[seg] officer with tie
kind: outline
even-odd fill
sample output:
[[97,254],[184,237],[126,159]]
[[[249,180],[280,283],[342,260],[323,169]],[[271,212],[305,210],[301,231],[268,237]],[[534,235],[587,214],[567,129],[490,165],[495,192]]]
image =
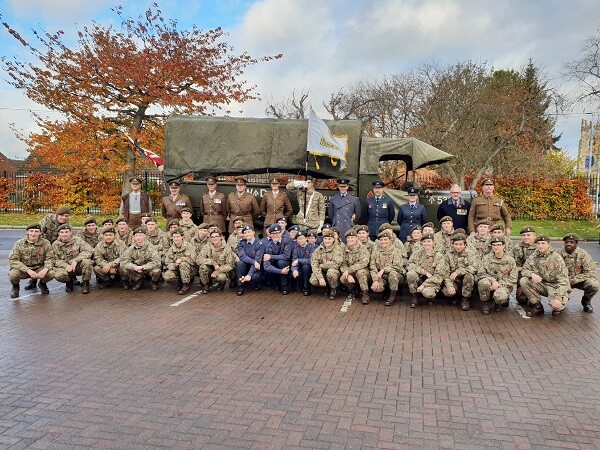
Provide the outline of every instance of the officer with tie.
[[384,183],[379,180],[372,182],[373,190],[373,196],[365,200],[362,218],[365,220],[368,226],[369,238],[374,242],[377,238],[379,227],[384,223],[391,223],[395,217],[395,208],[392,199],[383,195]]
[[399,236],[402,242],[405,242],[412,228],[417,225],[421,226],[428,221],[426,211],[424,205],[418,203],[418,196],[419,190],[415,187],[409,187],[407,191],[408,193],[408,198],[409,202],[400,206],[397,221],[400,226],[400,231]]
[[456,229],[461,228],[467,231],[468,225],[468,216],[470,208],[470,202],[467,201],[461,198],[462,190],[458,184],[453,184],[450,189],[451,197],[439,205],[437,212],[437,217],[438,221],[443,217],[448,216],[452,218],[454,227]]
[[344,178],[337,179],[339,192],[330,201],[328,208],[328,215],[331,221],[333,227],[339,228],[341,240],[345,243],[345,233],[357,223],[361,216],[361,209],[360,200],[349,192],[349,180]]

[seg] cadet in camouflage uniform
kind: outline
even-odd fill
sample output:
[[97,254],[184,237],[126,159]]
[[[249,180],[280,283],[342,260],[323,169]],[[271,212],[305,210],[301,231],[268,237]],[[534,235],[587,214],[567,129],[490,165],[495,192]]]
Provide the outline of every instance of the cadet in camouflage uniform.
[[[240,240],[243,239],[243,233],[242,231],[245,224],[243,218],[239,216],[235,216],[231,221],[233,224],[233,231],[229,235],[227,242],[227,246],[231,248],[235,256],[235,264],[239,263],[239,257],[237,251],[237,246]],[[233,289],[237,287],[237,278],[235,270],[230,273],[230,288]]]
[[[314,189],[314,178],[309,175],[305,181],[293,180],[286,185],[286,190],[296,195],[299,206],[299,210],[296,216],[296,223],[301,227],[309,231],[321,232],[325,219],[326,209],[324,196],[319,192]],[[305,213],[305,197],[307,207]]]
[[441,230],[434,234],[434,245],[437,250],[445,253],[451,250],[453,246],[453,242],[451,239],[454,229],[452,216],[445,216],[440,219]]
[[536,248],[535,240],[536,236],[534,228],[527,226],[520,229],[521,240],[519,244],[513,247],[512,255],[517,265],[518,276],[517,281],[516,300],[521,305],[527,304],[527,296],[524,294],[520,285],[521,272],[527,258],[535,252]]
[[335,299],[337,287],[339,286],[340,268],[344,260],[343,247],[339,245],[334,245],[333,231],[326,229],[323,232],[323,243],[312,253],[311,262],[312,274],[309,281],[311,285],[315,286],[328,287],[326,294],[331,300]]
[[[407,252],[405,245],[401,240],[397,237],[393,227],[390,223],[385,223],[380,225],[378,230],[378,234],[383,231],[387,231],[391,241],[391,244],[399,249],[401,253],[406,260],[408,259]],[[374,242],[378,245],[377,241]]]
[[8,257],[9,265],[9,279],[12,285],[11,298],[19,298],[19,284],[21,279],[31,278],[36,283],[40,279],[40,289],[42,294],[48,294],[49,292],[46,283],[54,278],[54,255],[51,244],[48,240],[41,237],[42,233],[40,224],[32,224],[27,227],[27,236],[17,241],[13,247]]
[[58,227],[63,224],[69,223],[69,216],[71,212],[70,208],[63,205],[58,208],[54,214],[49,214],[41,220],[40,224],[42,233],[42,238],[46,239],[52,244],[58,237]]
[[196,255],[199,256],[203,248],[210,243],[209,234],[209,227],[207,223],[201,223],[197,228],[196,234],[191,241],[195,249]]
[[[96,264],[93,268],[97,280],[98,288],[102,289],[110,285],[119,272],[120,258],[128,247],[121,241],[116,239],[116,230],[112,227],[107,227],[103,229],[103,238],[96,246],[94,250],[94,259]],[[127,280],[122,280],[124,284]]]
[[211,288],[212,281],[218,282],[217,290],[223,290],[226,284],[227,280],[231,278],[231,272],[234,271],[236,262],[235,259],[236,256],[231,247],[226,244],[220,231],[213,231],[210,235],[210,243],[203,248],[196,261],[199,267],[200,279],[202,286],[201,294],[208,294]]
[[169,247],[169,240],[166,232],[160,229],[156,221],[153,217],[149,217],[146,221],[145,227],[147,232],[146,237],[147,241],[154,247],[162,259],[162,258]]
[[406,259],[408,260],[412,254],[422,248],[420,241],[421,241],[422,237],[422,231],[421,226],[415,225],[411,230],[410,234],[407,238],[406,242],[404,244],[406,255]]
[[418,294],[420,293],[426,298],[430,300],[434,298],[439,291],[444,280],[448,275],[448,268],[443,254],[437,251],[434,247],[434,239],[433,234],[425,234],[421,239],[422,249],[412,254],[408,262],[408,270],[406,276],[411,296],[411,302],[410,307],[415,308],[419,305]]
[[358,282],[362,295],[361,298],[362,304],[369,304],[369,268],[370,256],[369,251],[358,242],[356,231],[353,228],[345,232],[346,244],[343,254],[344,258],[341,267],[341,271],[340,282],[348,288],[349,292],[348,299],[355,299],[354,288]]
[[[123,278],[135,283],[132,289],[138,290],[143,288],[143,284],[144,276],[149,275],[152,280],[152,290],[159,290],[159,282],[161,275],[161,260],[159,255],[155,248],[146,240],[146,229],[142,227],[137,227],[134,232],[134,242],[124,253],[121,258],[120,274]],[[123,289],[129,289],[129,284],[124,284]]]
[[490,242],[493,251],[485,255],[478,268],[477,274],[479,295],[482,303],[482,312],[485,316],[490,313],[490,307],[489,303],[491,292],[493,292],[494,310],[497,311],[503,306],[508,307],[510,294],[517,280],[517,270],[516,263],[513,257],[505,252],[505,238],[501,237],[493,237]]
[[538,316],[544,314],[544,309],[541,303],[541,295],[547,296],[552,309],[552,315],[558,315],[563,311],[568,300],[570,292],[569,274],[565,263],[561,255],[550,247],[549,236],[541,235],[536,238],[536,250],[526,261],[522,271],[521,286],[531,305],[533,305],[532,310],[528,312],[528,316]]
[[466,246],[466,235],[459,233],[455,233],[451,235],[452,244],[452,248],[445,253],[446,262],[448,267],[448,275],[445,280],[442,292],[446,297],[454,297],[460,289],[462,295],[460,309],[466,311],[470,309],[470,301],[475,283],[476,265],[478,262],[478,256],[475,251]]
[[197,226],[193,223],[192,216],[192,212],[189,207],[182,208],[180,213],[182,217],[179,221],[179,230],[183,232],[183,236],[186,241],[191,241],[196,235],[197,230]]
[[559,252],[565,262],[568,270],[570,287],[583,290],[584,292],[581,302],[583,307],[584,312],[593,313],[593,308],[591,304],[591,300],[600,288],[600,284],[596,277],[596,264],[588,252],[578,247],[579,237],[575,234],[571,233],[563,237],[564,247]]
[[126,219],[123,217],[119,217],[116,221],[116,228],[117,226],[116,232],[117,230],[116,238],[124,242],[126,246],[131,246],[133,239],[133,233],[128,224]]
[[376,243],[369,238],[369,231],[367,225],[355,225],[354,229],[357,233],[357,237],[359,242],[369,251],[370,256],[376,247]]
[[513,251],[513,244],[511,238],[505,235],[505,227],[501,224],[497,223],[497,224],[491,226],[489,230],[490,232],[490,236],[488,239],[488,253],[491,252],[491,248],[490,241],[492,237],[503,237],[505,242],[505,252],[512,255]]
[[65,292],[72,292],[77,275],[82,275],[82,293],[85,294],[89,293],[90,287],[89,283],[91,279],[93,269],[92,258],[93,249],[80,238],[73,235],[70,224],[64,224],[58,227],[58,238],[52,245],[53,250],[55,257],[54,263],[55,271],[55,279],[66,284]]
[[177,283],[178,287],[178,294],[183,295],[189,291],[191,282],[196,272],[196,253],[194,247],[190,242],[186,241],[182,230],[176,230],[171,233],[172,244],[165,254],[163,260],[166,269],[162,276],[164,280],[169,283]]
[[482,219],[476,223],[476,227],[477,233],[473,235],[468,236],[467,241],[467,246],[472,249],[478,252],[480,255],[482,257],[489,252],[488,240],[490,236],[489,235],[489,223],[486,219]]
[[83,240],[93,249],[94,249],[102,237],[101,233],[97,226],[97,223],[95,217],[91,216],[84,221],[84,229],[79,231],[76,235]]
[[384,230],[378,236],[379,245],[374,250],[371,254],[369,266],[371,277],[373,281],[371,286],[374,292],[382,293],[389,284],[390,294],[385,303],[386,307],[394,304],[396,300],[396,296],[400,286],[404,282],[405,260],[400,250],[392,244],[392,239],[388,231]]

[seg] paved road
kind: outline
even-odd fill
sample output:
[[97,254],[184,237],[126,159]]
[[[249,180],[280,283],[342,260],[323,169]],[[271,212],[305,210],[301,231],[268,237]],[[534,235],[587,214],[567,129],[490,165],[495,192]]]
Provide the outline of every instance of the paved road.
[[[379,301],[367,306],[354,303],[341,313],[343,299],[329,301],[320,296],[305,297],[264,291],[239,297],[230,292],[180,297],[167,285],[157,291],[96,290],[94,283],[90,295],[66,294],[61,284],[51,281],[49,297],[34,293],[12,302],[8,297],[6,254],[11,242],[23,232],[0,232],[0,448],[325,448],[594,448],[600,447],[600,304],[596,314],[583,314],[577,293],[564,316],[524,319],[513,309],[485,317],[475,310],[463,312],[442,303],[411,310],[405,300],[392,308]],[[597,258],[599,244],[588,244],[594,253]]]

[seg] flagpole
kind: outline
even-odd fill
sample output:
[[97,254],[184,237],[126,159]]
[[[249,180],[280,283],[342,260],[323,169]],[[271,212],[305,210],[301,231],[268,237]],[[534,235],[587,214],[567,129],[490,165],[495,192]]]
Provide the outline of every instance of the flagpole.
[[307,189],[308,169],[308,152],[304,152],[306,153],[305,162],[305,177],[304,181],[305,185],[304,194],[304,221],[306,224],[307,204]]

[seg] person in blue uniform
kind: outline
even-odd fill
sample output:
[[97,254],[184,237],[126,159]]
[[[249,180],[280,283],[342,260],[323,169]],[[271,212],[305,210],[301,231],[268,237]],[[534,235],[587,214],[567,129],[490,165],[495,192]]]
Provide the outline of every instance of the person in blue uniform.
[[332,227],[337,227],[340,231],[341,240],[345,243],[345,233],[355,225],[360,220],[361,214],[361,209],[360,200],[349,192],[349,180],[341,178],[337,180],[339,192],[330,200],[328,208],[328,215],[331,221]]
[[462,190],[458,184],[453,184],[450,189],[451,197],[439,205],[437,212],[437,216],[438,222],[443,216],[448,216],[452,218],[455,229],[462,228],[467,231],[468,227],[468,216],[471,203],[461,198]]
[[245,225],[242,231],[244,238],[240,240],[237,246],[237,250],[239,261],[236,265],[236,273],[238,281],[237,294],[239,296],[243,295],[245,285],[251,282],[254,286],[254,290],[260,290],[261,284],[261,265],[265,249],[264,243],[255,237],[255,231],[253,225]]
[[312,273],[311,260],[312,255],[317,246],[308,242],[307,237],[309,232],[305,230],[300,230],[297,237],[292,253],[292,275],[294,279],[297,279],[302,288],[303,295],[308,297],[311,293],[311,286],[309,281]]
[[409,202],[400,206],[398,214],[397,221],[400,227],[399,237],[403,243],[405,242],[412,229],[415,225],[421,226],[428,221],[426,211],[424,206],[418,202],[418,196],[419,190],[415,187],[410,187],[407,189]]
[[383,195],[384,182],[378,180],[372,183],[374,196],[366,199],[364,205],[363,214],[362,216],[368,227],[369,238],[373,241],[377,240],[378,230],[383,223],[391,223],[395,217],[395,207],[392,199]]
[[263,258],[263,266],[267,279],[268,284],[272,285],[281,291],[282,295],[289,295],[289,275],[291,271],[291,254],[294,244],[292,240],[282,234],[283,228],[277,223],[268,226],[269,237],[266,241],[265,250]]

